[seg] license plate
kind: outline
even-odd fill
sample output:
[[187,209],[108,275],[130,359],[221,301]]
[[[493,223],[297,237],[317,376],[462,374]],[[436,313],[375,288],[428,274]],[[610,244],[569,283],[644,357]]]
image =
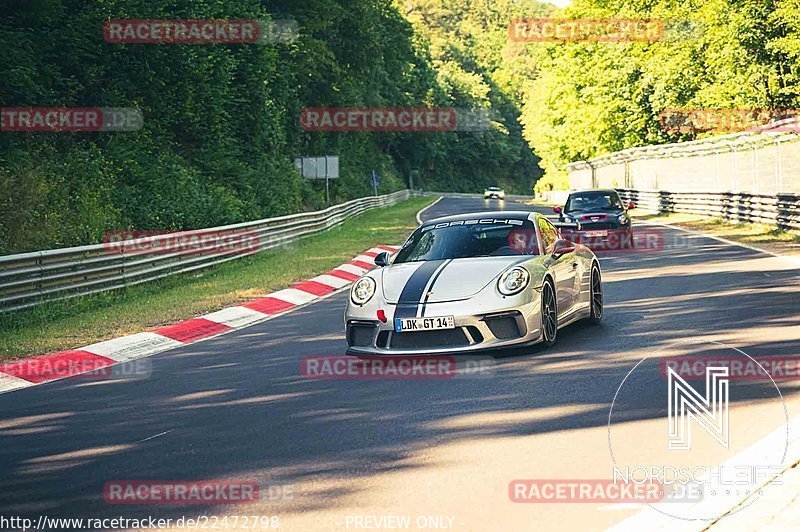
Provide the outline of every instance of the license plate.
[[395,332],[402,332],[451,329],[455,329],[454,316],[443,316],[441,317],[407,318],[399,318],[395,319]]
[[586,231],[585,230],[584,235],[588,237],[601,237],[608,236],[608,231],[606,230],[597,230],[595,231]]

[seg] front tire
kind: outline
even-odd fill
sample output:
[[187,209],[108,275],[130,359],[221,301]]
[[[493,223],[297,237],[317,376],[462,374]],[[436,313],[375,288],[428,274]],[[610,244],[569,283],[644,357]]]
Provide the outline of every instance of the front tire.
[[592,265],[590,288],[590,314],[588,319],[592,323],[597,324],[601,322],[603,315],[603,309],[604,305],[603,298],[603,289],[601,273],[598,265],[596,263]]
[[544,282],[541,297],[541,303],[542,341],[548,348],[556,343],[558,329],[557,306],[554,285],[549,279]]

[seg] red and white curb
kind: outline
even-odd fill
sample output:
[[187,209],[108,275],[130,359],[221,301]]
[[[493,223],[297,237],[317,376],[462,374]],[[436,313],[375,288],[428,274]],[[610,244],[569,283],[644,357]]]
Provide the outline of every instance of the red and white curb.
[[209,314],[145,332],[112,339],[76,349],[13,361],[0,365],[0,393],[6,392],[57,380],[145,357],[240,329],[282,314],[326,297],[347,286],[374,267],[374,257],[385,251],[393,253],[398,250],[398,246],[377,246],[357,256],[349,262],[311,279],[243,304],[223,309]]

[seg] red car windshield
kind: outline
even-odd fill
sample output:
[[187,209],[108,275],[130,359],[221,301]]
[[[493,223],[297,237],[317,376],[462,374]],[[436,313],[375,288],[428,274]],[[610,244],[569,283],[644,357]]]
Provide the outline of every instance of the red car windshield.
[[565,207],[565,212],[582,211],[584,212],[597,211],[623,210],[623,206],[616,192],[592,192],[590,193],[583,193],[570,196]]

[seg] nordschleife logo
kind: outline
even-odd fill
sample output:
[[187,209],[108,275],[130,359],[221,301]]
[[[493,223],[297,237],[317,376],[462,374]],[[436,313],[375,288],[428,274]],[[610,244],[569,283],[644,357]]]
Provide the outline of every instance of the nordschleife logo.
[[667,368],[668,386],[668,416],[669,432],[668,445],[670,449],[691,450],[692,432],[692,419],[726,449],[730,449],[729,412],[729,367],[706,367],[706,391],[704,397],[699,393],[671,368]]

